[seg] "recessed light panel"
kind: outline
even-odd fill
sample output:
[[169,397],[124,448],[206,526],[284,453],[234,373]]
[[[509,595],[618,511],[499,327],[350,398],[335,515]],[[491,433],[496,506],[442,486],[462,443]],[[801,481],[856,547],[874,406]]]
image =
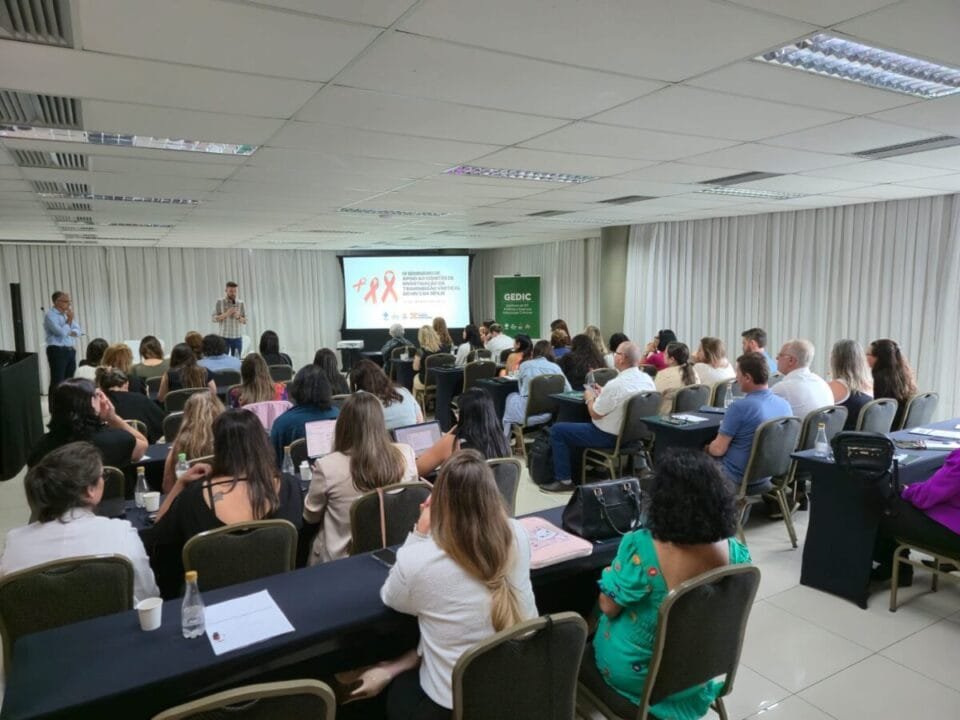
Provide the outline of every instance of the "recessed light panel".
[[248,144],[238,144],[182,139],[158,138],[147,136],[54,128],[44,128],[21,125],[0,125],[0,137],[17,139],[64,142],[121,147],[193,152],[226,155],[249,156],[257,150],[259,146]]
[[376,215],[383,218],[387,218],[392,216],[403,217],[442,217],[448,215],[448,213],[438,212],[398,210],[358,208],[340,208],[337,212],[350,214],[371,215]]
[[594,176],[528,170],[500,168],[490,168],[468,165],[460,165],[444,171],[444,174],[486,177],[503,179],[524,180],[577,184],[588,182],[598,178]]
[[758,199],[779,200],[805,197],[808,195],[795,193],[786,193],[767,190],[736,187],[707,187],[696,192],[700,194],[705,194],[751,198]]

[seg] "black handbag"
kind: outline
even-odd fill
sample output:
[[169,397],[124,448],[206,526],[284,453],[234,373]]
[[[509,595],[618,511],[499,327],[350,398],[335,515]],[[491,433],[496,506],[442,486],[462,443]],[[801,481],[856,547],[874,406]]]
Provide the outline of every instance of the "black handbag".
[[899,497],[901,490],[899,479],[899,464],[896,459],[894,443],[884,434],[872,432],[844,431],[836,434],[831,443],[836,465],[861,483],[866,501],[884,509],[888,508],[893,498]]
[[609,539],[642,527],[642,511],[640,482],[637,478],[629,477],[585,484],[576,487],[562,515],[562,525],[566,531],[591,541]]

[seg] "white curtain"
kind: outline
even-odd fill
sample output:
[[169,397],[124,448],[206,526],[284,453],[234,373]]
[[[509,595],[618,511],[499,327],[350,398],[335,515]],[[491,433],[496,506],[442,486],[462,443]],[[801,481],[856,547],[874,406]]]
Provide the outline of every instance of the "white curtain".
[[960,302],[960,201],[956,195],[749,216],[634,226],[631,230],[626,279],[625,332],[632,338],[650,339],[658,329],[669,328],[694,348],[703,335],[722,337],[732,358],[740,351],[740,333],[749,327],[760,326],[768,332],[771,355],[790,337],[811,339],[817,349],[813,370],[826,374],[831,345],[840,338],[854,338],[862,344],[884,336],[896,339],[914,367],[920,389],[937,391],[941,397],[938,418],[960,415],[960,371],[957,364],[960,330],[956,315]]
[[579,332],[586,324],[596,323],[600,308],[599,282],[600,238],[585,239],[478,251],[474,259],[471,272],[471,305],[475,322],[494,317],[494,277],[498,275],[538,275],[541,279],[541,337],[549,337],[549,322],[558,318],[565,319],[572,332]]
[[[222,296],[226,280],[236,280],[249,319],[247,329],[255,350],[261,332],[270,328],[279,334],[282,350],[290,354],[297,367],[310,362],[317,347],[333,347],[339,338],[343,309],[342,277],[336,253],[316,251],[218,250],[177,248],[88,247],[0,244],[0,348],[13,350],[14,340],[8,283],[20,282],[24,309],[24,329],[26,350],[43,354],[42,307],[49,307],[53,290],[70,291],[77,319],[87,336],[78,343],[78,362],[88,341],[97,336],[116,342],[153,334],[164,340],[166,352],[191,329],[206,334],[217,330],[211,318],[216,300]],[[41,387],[47,387],[47,363],[41,356]]]

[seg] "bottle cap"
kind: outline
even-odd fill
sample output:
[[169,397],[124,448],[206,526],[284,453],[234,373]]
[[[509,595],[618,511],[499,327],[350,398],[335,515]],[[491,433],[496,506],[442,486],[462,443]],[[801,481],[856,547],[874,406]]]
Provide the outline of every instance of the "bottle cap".
[[309,468],[309,463],[307,460],[303,460],[300,465],[301,468]]
[[185,571],[185,578],[186,582],[196,582],[198,575],[197,571],[193,570]]
[[186,453],[179,453],[178,456],[178,460],[182,462],[186,461]]
[[291,447],[290,445],[285,445],[284,447],[284,451],[287,452],[289,452]]
[[145,467],[141,465],[136,468],[137,473],[145,473]]

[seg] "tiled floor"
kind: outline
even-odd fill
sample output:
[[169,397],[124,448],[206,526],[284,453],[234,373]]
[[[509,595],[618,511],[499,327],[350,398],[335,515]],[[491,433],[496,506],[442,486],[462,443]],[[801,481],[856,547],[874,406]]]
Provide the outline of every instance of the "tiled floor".
[[[924,720],[957,720],[960,716],[960,584],[942,581],[939,593],[929,592],[929,576],[919,571],[913,587],[901,592],[902,607],[894,614],[887,611],[888,591],[877,586],[865,611],[839,598],[799,585],[802,541],[806,531],[807,512],[794,516],[801,548],[792,550],[782,523],[755,518],[746,532],[753,559],[762,571],[762,580],[752,615],[734,691],[726,702],[730,719],[761,718],[765,720],[901,720],[912,717]],[[7,529],[24,523],[28,515],[21,476],[0,485],[0,548]],[[566,503],[568,496],[541,493],[525,476],[518,494],[518,514]]]

